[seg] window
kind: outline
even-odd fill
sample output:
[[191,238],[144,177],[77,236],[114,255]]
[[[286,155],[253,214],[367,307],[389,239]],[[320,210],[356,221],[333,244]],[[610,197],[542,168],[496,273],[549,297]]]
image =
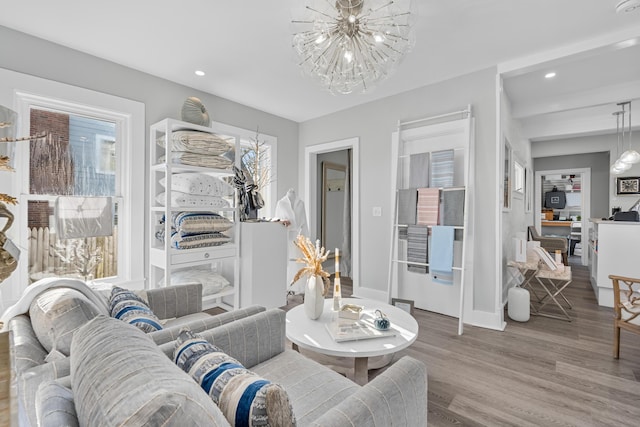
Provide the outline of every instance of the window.
[[[56,276],[96,279],[115,283],[126,282],[128,287],[144,288],[143,229],[144,169],[137,166],[144,163],[144,106],[136,102],[74,88],[78,95],[78,103],[18,92],[19,115],[23,120],[22,134],[46,133],[46,138],[16,146],[18,151],[21,191],[20,203],[22,218],[22,245],[27,251],[21,266],[23,279],[30,283],[43,277]],[[66,227],[75,227],[71,234]],[[75,92],[67,90],[65,95]],[[88,226],[78,228],[79,224]]]
[[513,191],[524,196],[525,190],[526,179],[525,174],[525,170],[524,166],[517,161],[514,161],[514,182]]
[[262,134],[257,131],[253,131],[213,122],[212,127],[216,130],[229,135],[234,135],[240,139],[242,162],[244,170],[252,179],[264,201],[264,207],[258,211],[258,217],[270,217],[274,211],[276,200],[274,200],[277,189],[277,178],[275,172],[277,169],[277,138],[272,136]]

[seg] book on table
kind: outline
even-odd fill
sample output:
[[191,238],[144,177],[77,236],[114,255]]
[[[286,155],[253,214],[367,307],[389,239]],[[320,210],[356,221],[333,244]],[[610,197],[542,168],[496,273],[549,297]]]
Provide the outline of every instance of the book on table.
[[372,319],[362,318],[359,320],[353,320],[338,318],[337,320],[330,322],[325,325],[328,332],[335,342],[339,342],[352,341],[370,339],[394,336],[396,335],[396,331],[392,327],[387,330],[380,330],[374,327]]

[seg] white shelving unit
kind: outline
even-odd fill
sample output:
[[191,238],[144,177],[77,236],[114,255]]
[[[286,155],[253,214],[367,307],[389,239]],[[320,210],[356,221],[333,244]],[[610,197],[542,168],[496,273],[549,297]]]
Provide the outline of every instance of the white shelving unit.
[[[399,122],[392,144],[392,204],[395,213],[392,218],[391,249],[389,264],[388,295],[389,301],[393,298],[412,300],[415,307],[459,318],[458,334],[463,334],[463,317],[465,310],[465,290],[469,291],[473,271],[471,221],[473,183],[470,179],[473,175],[472,171],[473,159],[473,121],[470,105],[467,109],[432,117],[405,122]],[[455,239],[453,249],[453,283],[449,285],[433,282],[430,273],[423,274],[407,271],[407,264],[429,267],[429,263],[407,262],[407,241],[399,238],[399,230],[409,224],[399,224],[399,190],[409,189],[410,159],[413,154],[432,153],[443,150],[453,150],[454,176],[452,187],[439,188],[440,198],[447,191],[464,190],[464,207],[462,224],[454,226]],[[431,248],[430,226],[429,225],[428,250],[429,258],[438,248]],[[444,224],[442,216],[438,225]]]
[[[180,269],[204,265],[211,266],[212,272],[216,272],[226,278],[231,284],[215,294],[203,296],[203,309],[219,307],[229,310],[239,308],[240,242],[239,213],[236,204],[237,197],[233,196],[230,208],[217,208],[205,207],[201,208],[172,206],[170,194],[172,176],[177,173],[190,172],[202,172],[222,178],[234,176],[233,171],[177,164],[161,159],[162,155],[167,159],[171,159],[171,145],[168,141],[172,132],[180,130],[192,130],[215,134],[224,138],[234,144],[236,153],[240,152],[240,137],[219,133],[215,129],[167,118],[150,126],[150,142],[149,241],[149,289],[171,285],[171,272]],[[184,211],[193,212],[215,212],[235,222],[231,234],[231,241],[219,246],[185,249],[171,248],[171,221],[162,221],[162,217],[171,218],[171,213]],[[156,233],[164,229],[164,243],[156,238]],[[164,136],[166,149],[156,143],[157,139]],[[164,206],[155,199],[165,191]],[[159,182],[163,177],[166,181],[164,187]],[[239,156],[236,156],[236,165],[239,165]]]

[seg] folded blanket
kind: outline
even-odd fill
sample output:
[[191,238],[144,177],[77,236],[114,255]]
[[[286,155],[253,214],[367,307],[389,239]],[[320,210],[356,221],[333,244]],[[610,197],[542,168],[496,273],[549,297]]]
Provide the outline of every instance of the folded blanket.
[[106,301],[98,293],[93,290],[83,281],[78,279],[52,277],[42,279],[28,286],[19,300],[5,311],[0,319],[3,325],[2,330],[7,330],[9,321],[14,317],[28,312],[32,301],[41,293],[50,288],[65,287],[77,290],[93,302],[105,315],[109,314],[109,307]]
[[455,229],[451,226],[434,226],[432,229],[430,261],[430,270],[433,281],[437,283],[453,285],[453,255],[454,233]]
[[[171,161],[172,164],[179,164],[227,170],[232,168],[233,162],[225,157],[217,155],[211,155],[197,154],[189,152],[172,152]],[[159,160],[160,162],[164,162],[167,156],[161,156]]]

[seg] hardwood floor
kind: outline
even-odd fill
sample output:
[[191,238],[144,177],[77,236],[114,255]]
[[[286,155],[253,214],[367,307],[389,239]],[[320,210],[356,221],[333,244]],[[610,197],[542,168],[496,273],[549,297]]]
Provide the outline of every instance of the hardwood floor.
[[[589,281],[587,267],[573,265],[573,281],[564,293],[574,306],[569,312],[573,322],[534,316],[525,323],[514,322],[504,315],[508,323],[504,333],[465,325],[463,336],[457,336],[457,319],[417,309],[415,313],[420,329],[417,341],[395,358],[407,354],[424,362],[428,369],[429,426],[640,426],[640,336],[622,331],[620,360],[612,358],[613,309],[598,306]],[[292,296],[284,310],[288,309],[302,302],[301,296]],[[343,278],[343,295],[349,295],[351,289]],[[380,371],[370,371],[370,379],[378,375]]]

